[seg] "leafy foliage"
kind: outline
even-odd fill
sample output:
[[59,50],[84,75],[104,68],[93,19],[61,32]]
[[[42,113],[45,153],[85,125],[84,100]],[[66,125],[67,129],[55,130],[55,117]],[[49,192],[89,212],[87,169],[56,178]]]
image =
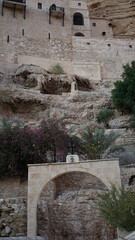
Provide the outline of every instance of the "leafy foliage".
[[88,127],[87,130],[87,132],[84,132],[83,135],[84,144],[86,148],[86,151],[90,159],[100,159],[102,154],[103,154],[108,147],[113,143],[116,138],[116,135],[112,132],[108,135],[105,134],[105,130],[103,129],[97,130],[96,128],[94,132],[93,133],[90,127]]
[[109,153],[113,153],[117,151],[124,151],[124,147],[121,145],[117,145],[119,146],[112,146],[110,149]]
[[116,108],[117,109],[123,111],[121,112],[131,113],[135,113],[135,61],[132,61],[131,65],[127,64],[128,65],[123,66],[123,71],[124,69],[122,76],[123,81],[119,81],[121,80],[115,82],[115,87],[112,91],[112,98],[114,105]]
[[50,71],[50,73],[58,75],[61,74],[65,73],[64,72],[63,68],[58,64],[56,64],[56,65],[51,67],[49,71]]
[[[50,120],[43,121],[39,127],[34,128],[34,129],[28,126],[22,126],[17,124],[13,125],[7,120],[3,120],[2,127],[0,131],[0,175],[18,175],[23,176],[27,174],[27,164],[40,163],[61,161],[65,161],[65,157],[69,151],[68,147],[70,142],[72,138],[68,135],[64,126],[61,121],[55,120]],[[77,143],[79,150],[81,144],[79,139],[74,137],[73,142]]]
[[109,109],[107,108],[103,108],[105,109],[101,109],[97,115],[96,118],[96,122],[99,123],[103,123],[105,127],[109,127],[109,121],[112,117],[113,116],[113,112]]
[[135,129],[135,115],[131,115],[130,119],[129,128],[134,129]]
[[115,228],[123,229],[127,231],[134,231],[135,229],[135,194],[128,191],[125,191],[123,188],[118,191],[115,186],[112,186],[108,193],[103,193],[105,194],[99,196],[98,203],[100,211],[102,215],[106,222],[110,224],[110,226],[114,227]]

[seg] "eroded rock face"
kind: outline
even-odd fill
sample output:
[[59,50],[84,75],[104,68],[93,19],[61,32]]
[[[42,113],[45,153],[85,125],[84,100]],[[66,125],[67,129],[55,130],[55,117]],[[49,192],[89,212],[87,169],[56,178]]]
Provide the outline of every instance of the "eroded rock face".
[[12,80],[8,82],[13,82],[13,84],[22,86],[23,87],[29,89],[35,89],[35,87],[38,91],[39,89],[42,94],[47,94],[60,95],[63,93],[67,93],[71,92],[71,85],[74,80],[75,84],[76,82],[77,90],[86,91],[90,91],[93,89],[91,84],[89,80],[75,75],[76,76],[70,76],[66,74],[59,74],[61,75],[52,74],[44,69],[38,66],[32,65],[21,65],[16,71],[15,75],[13,77],[12,75]]
[[107,190],[104,184],[100,182],[97,178],[89,174],[76,172],[76,173],[65,174],[59,177],[49,184],[48,188],[43,190],[40,199],[38,203],[38,234],[45,237],[48,240],[65,240],[65,239],[72,240],[99,240],[103,239],[105,240],[109,240],[113,239],[113,235],[114,233],[111,229],[107,227],[100,215],[96,204],[97,198],[97,194],[102,193]]
[[109,20],[113,20],[111,22],[112,29],[113,27],[114,34],[119,35],[126,35],[135,36],[135,32],[134,28],[135,22],[135,1],[133,0],[112,0],[114,1],[108,0],[87,0],[88,6],[90,13],[90,15],[91,19],[93,17],[105,18]]

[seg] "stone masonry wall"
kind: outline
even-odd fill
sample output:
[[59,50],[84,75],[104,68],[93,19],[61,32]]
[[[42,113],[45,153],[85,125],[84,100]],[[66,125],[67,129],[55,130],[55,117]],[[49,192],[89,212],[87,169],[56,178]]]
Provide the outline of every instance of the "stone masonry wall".
[[[76,239],[82,240],[86,239],[90,240],[88,235],[92,235],[92,240],[100,239],[97,234],[103,234],[106,238],[109,236],[109,240],[113,234],[110,236],[108,232],[108,229],[101,219],[96,206],[96,199],[97,193],[103,192],[106,188],[97,178],[90,175],[75,173],[73,174],[67,174],[60,177],[49,183],[49,185],[43,190],[38,203],[38,233],[42,236],[50,237],[51,240]],[[22,180],[19,178],[12,178],[0,180],[0,236],[26,236],[27,218],[27,180]],[[135,176],[135,170],[134,166],[121,166],[121,174],[122,186],[135,192],[135,182],[134,180],[129,187],[129,182],[132,176]],[[74,233],[75,238],[72,237]],[[94,235],[96,231],[97,235]]]
[[26,205],[27,201],[26,197],[21,197],[19,198],[10,198],[0,199],[0,237],[16,236],[17,237],[22,236],[26,236],[27,232],[27,207]]
[[104,239],[109,240],[113,239],[114,233],[111,229],[109,229],[103,221],[100,215],[96,205],[97,194],[104,192],[106,189],[105,185],[95,177],[91,175],[83,173],[76,172],[76,173],[65,174],[59,177],[48,185],[48,187],[43,190],[40,199],[38,203],[38,234],[48,240],[66,240],[64,239],[72,240],[97,240]]
[[[134,49],[135,49],[135,40],[122,40],[113,38],[105,37],[100,37],[95,34],[91,37],[91,28],[86,1],[80,1],[81,6],[78,5],[78,1],[58,0],[56,1],[56,5],[65,8],[65,24],[63,28],[62,23],[62,19],[58,17],[52,17],[52,24],[49,24],[49,8],[52,3],[51,0],[42,0],[43,7],[42,11],[37,8],[38,0],[31,0],[27,2],[26,20],[23,19],[23,10],[16,11],[16,18],[13,17],[13,9],[5,7],[4,10],[4,16],[0,16],[0,72],[9,72],[21,64],[35,64],[48,69],[50,65],[59,63],[63,66],[65,71],[72,74],[76,73],[84,77],[88,77],[98,83],[107,81],[111,83],[121,77],[122,69],[122,65],[130,62],[135,59]],[[75,12],[79,12],[83,14],[84,18],[84,26],[73,25],[73,15]],[[99,19],[94,19],[97,29],[102,27],[98,27],[99,21],[105,31],[109,28],[105,22]],[[72,37],[76,32],[80,32],[84,33],[85,37]],[[97,69],[93,70],[92,64],[96,64],[99,65]],[[0,12],[2,7],[2,0],[0,0]],[[24,30],[24,37],[22,34],[22,30]],[[9,35],[9,42],[7,42],[7,38]],[[100,75],[102,77],[96,77]]]
[[[129,63],[135,59],[135,55],[134,51],[135,47],[135,41],[131,40],[120,40],[111,38],[106,39],[100,38],[99,39],[95,38],[83,39],[84,40],[74,37],[73,38],[72,42],[73,46],[74,58],[74,62],[83,62],[92,63],[97,63],[100,65],[101,69],[101,81],[104,82],[104,81],[113,82],[121,78],[122,70],[123,72],[122,66],[128,63]],[[81,73],[81,68],[80,70],[78,69],[79,73]]]
[[14,236],[26,236],[27,230],[27,179],[23,180],[19,178],[8,178],[6,179],[1,179],[0,182],[0,235],[1,237]]
[[26,37],[16,38],[11,38],[9,43],[6,42],[6,37],[0,37],[0,71],[4,73],[4,66],[8,70],[12,64],[14,68],[22,64],[34,64],[42,67],[48,69],[50,65],[59,63],[64,66],[64,70],[70,74],[75,74],[77,71],[77,74],[83,77],[87,77],[95,82],[99,84],[106,82],[106,81],[111,84],[118,79],[121,78],[122,70],[123,72],[122,66],[129,63],[135,59],[135,55],[134,51],[135,47],[135,41],[131,40],[106,39],[90,38],[86,38],[72,37],[72,39],[46,39],[42,39],[38,40]]

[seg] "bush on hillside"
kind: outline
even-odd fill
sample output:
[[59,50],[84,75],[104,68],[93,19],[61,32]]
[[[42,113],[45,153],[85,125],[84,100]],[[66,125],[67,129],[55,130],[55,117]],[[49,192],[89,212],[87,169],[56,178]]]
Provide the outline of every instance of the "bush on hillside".
[[113,115],[113,113],[110,109],[106,108],[103,108],[105,109],[101,109],[98,113],[96,117],[96,122],[100,124],[102,124],[103,122],[104,126],[104,127],[108,128],[109,126],[109,119],[110,121]]
[[104,219],[107,223],[114,228],[117,228],[128,231],[134,231],[135,229],[135,193],[131,193],[130,191],[125,191],[123,188],[118,191],[115,186],[112,186],[108,193],[103,193],[105,194],[99,196],[98,203],[99,208],[102,215]]
[[102,155],[105,151],[115,140],[117,136],[112,132],[108,135],[105,134],[105,130],[103,129],[97,130],[96,128],[94,132],[93,132],[90,127],[88,127],[86,132],[83,133],[84,147],[85,145],[86,153],[87,153],[89,158],[92,159],[100,159]]
[[51,67],[49,70],[50,73],[53,74],[60,75],[58,74],[63,74],[64,72],[63,68],[59,65],[61,64],[56,64],[56,65]]
[[[14,126],[8,122],[7,123],[4,121],[0,130],[0,176],[18,175],[22,176],[27,175],[27,164],[42,163],[50,162],[65,161],[66,156],[69,151],[69,146],[72,139],[67,133],[65,128],[61,121],[55,120],[46,120],[48,121],[43,121],[39,127],[32,128],[28,126],[22,126],[18,125]],[[81,144],[79,139],[74,137],[73,141],[77,144],[79,151],[81,148]]]
[[127,64],[128,65],[123,66],[123,71],[122,78],[123,80],[116,81],[115,84],[114,82],[115,87],[112,91],[112,97],[113,103],[116,108],[116,109],[120,110],[124,113],[135,113],[135,61],[132,61],[131,65]]

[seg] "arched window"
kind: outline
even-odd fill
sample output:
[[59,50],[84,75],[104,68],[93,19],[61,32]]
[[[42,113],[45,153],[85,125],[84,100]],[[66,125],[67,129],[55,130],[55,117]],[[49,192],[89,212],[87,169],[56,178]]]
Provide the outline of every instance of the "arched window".
[[84,37],[84,34],[79,32],[78,32],[73,35],[75,36]]
[[56,10],[56,5],[54,4],[51,5],[51,10],[57,11]]
[[73,17],[73,25],[84,25],[84,19],[82,14],[78,12],[74,14]]

